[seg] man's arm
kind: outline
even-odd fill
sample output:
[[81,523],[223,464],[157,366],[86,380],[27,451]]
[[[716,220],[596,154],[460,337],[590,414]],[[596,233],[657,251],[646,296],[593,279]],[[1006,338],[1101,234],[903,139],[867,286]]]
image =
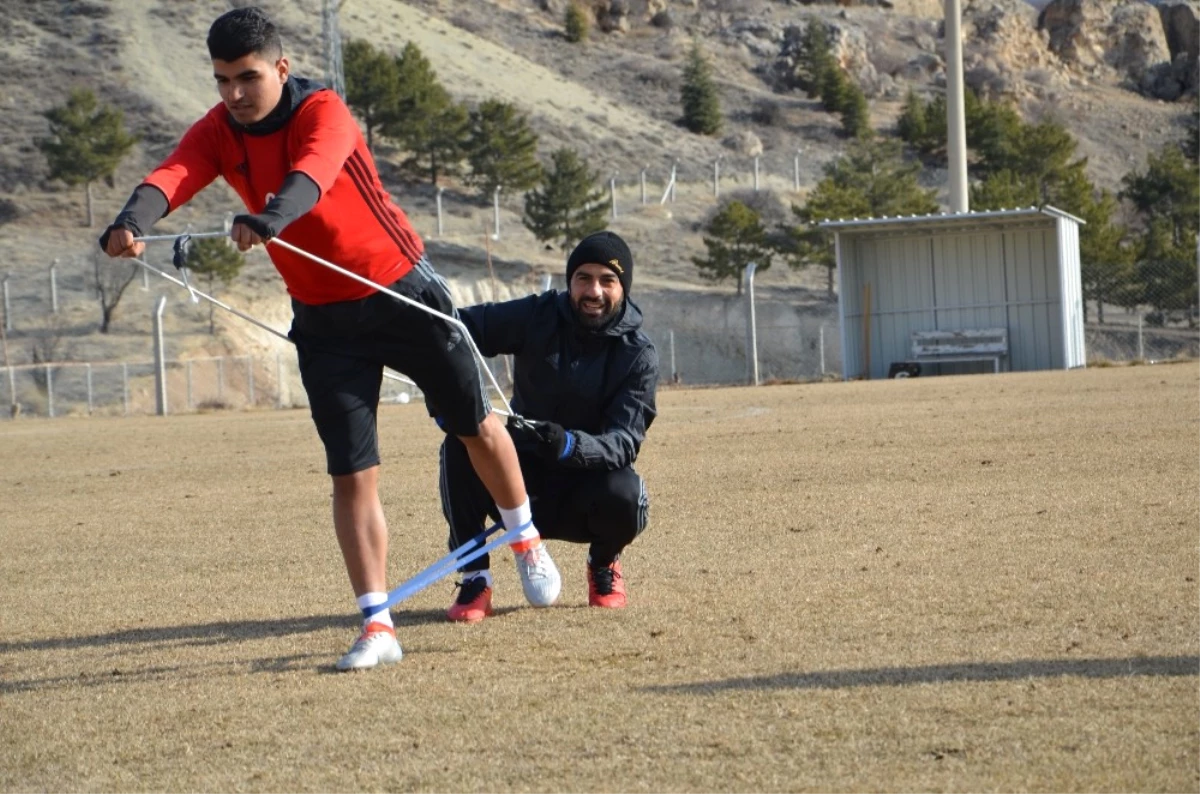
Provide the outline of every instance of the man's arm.
[[630,465],[635,461],[648,428],[656,416],[655,394],[658,377],[658,357],[653,345],[643,350],[626,376],[618,393],[604,410],[604,431],[594,434],[561,426],[552,422],[530,420],[510,421],[510,431],[520,447],[525,445],[533,446],[545,458],[568,468],[615,470]]
[[190,199],[219,176],[219,156],[210,116],[205,116],[190,127],[174,151],[136,188],[123,209],[100,237],[100,246],[111,257],[136,257],[144,253],[144,243],[133,243],[133,237],[145,235],[155,222]]
[[483,356],[488,357],[499,355],[519,355],[524,351],[528,327],[539,299],[536,294],[527,297],[498,303],[483,303],[459,309],[458,314]]
[[357,126],[346,107],[331,93],[328,97],[318,94],[301,105],[290,122],[290,133],[297,142],[289,153],[293,166],[274,196],[260,213],[235,216],[230,236],[242,251],[278,236],[291,223],[310,211],[333,184],[353,152],[359,135]]

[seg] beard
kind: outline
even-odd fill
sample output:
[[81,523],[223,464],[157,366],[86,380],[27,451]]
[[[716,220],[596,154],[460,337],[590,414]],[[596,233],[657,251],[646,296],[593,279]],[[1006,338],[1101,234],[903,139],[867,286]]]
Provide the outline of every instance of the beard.
[[[593,331],[604,328],[616,315],[621,306],[610,301],[607,297],[603,297],[598,300],[583,302],[571,296],[570,305],[577,323],[586,330]],[[601,311],[593,313],[595,307],[599,307]]]

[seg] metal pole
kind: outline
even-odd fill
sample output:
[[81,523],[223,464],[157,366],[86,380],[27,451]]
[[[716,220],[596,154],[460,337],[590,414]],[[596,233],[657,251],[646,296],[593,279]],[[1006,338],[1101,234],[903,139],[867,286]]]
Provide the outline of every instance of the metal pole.
[[11,311],[9,288],[8,284],[10,275],[6,273],[1,284],[2,288],[4,315],[4,328],[7,333],[13,331]]
[[142,291],[149,291],[149,285],[148,272],[144,267],[141,271],[141,287]]
[[122,364],[123,382],[123,393],[124,413],[125,417],[129,415],[130,407],[130,398],[128,378],[128,364],[123,362]]
[[547,273],[548,274],[543,274],[541,285],[541,292],[547,292],[551,287],[553,278],[552,275]]
[[714,160],[713,167],[713,192],[714,198],[719,198],[720,192],[720,156]]
[[759,180],[760,176],[760,156],[754,156],[754,185],[753,189],[755,192],[759,192],[760,182]]
[[90,363],[89,363],[84,366],[86,367],[87,402],[89,415],[93,413],[93,378],[92,367]]
[[193,362],[189,359],[185,363],[186,379],[187,405],[188,411],[194,408],[193,385]]
[[948,139],[947,143],[950,211],[954,213],[967,213],[968,206],[964,90],[961,20],[961,0],[944,0],[945,21],[947,97],[947,117]]
[[616,219],[618,215],[615,192],[616,173],[610,179],[610,193],[611,215],[612,219]]
[[1138,359],[1144,361],[1145,357],[1144,349],[1143,326],[1143,318],[1141,312],[1138,312],[1137,329],[1137,337]]
[[52,378],[52,371],[51,367],[48,363],[45,367],[48,403],[48,416],[52,418],[55,417],[54,402],[54,396]]
[[755,262],[749,262],[746,267],[745,271],[748,305],[748,363],[750,370],[749,383],[755,386],[759,385],[759,370],[757,352],[755,305],[753,281],[757,265]]
[[677,169],[678,161],[675,161],[672,166],[670,182],[670,200],[673,204],[676,199],[677,177]]
[[56,258],[50,268],[50,292],[52,313],[57,314],[59,311],[59,306],[56,273],[58,261]]
[[794,191],[798,192],[800,189],[800,158],[802,150],[797,150],[797,153],[794,158]]
[[159,297],[154,310],[154,347],[156,398],[156,414],[160,416],[166,416],[168,412],[165,361],[165,349],[163,331],[162,316],[167,300],[165,295]]
[[444,190],[444,187],[440,186],[437,189],[436,200],[437,222],[437,236],[440,237],[443,235],[443,207],[442,198]]
[[646,173],[647,168],[643,167],[640,172],[640,181],[641,203],[643,205],[647,204]]
[[496,186],[493,197],[494,219],[494,227],[493,240],[500,240],[500,217],[499,196],[501,188],[500,186]]

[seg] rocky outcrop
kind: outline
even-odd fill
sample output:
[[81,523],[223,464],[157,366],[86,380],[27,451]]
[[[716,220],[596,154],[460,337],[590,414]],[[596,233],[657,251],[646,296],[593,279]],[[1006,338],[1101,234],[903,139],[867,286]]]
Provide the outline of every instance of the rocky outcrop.
[[1109,68],[1136,83],[1148,69],[1159,63],[1169,61],[1170,55],[1160,16],[1154,7],[1139,0],[1128,2],[1108,0],[1054,0],[1044,8],[1038,20],[1038,28],[1047,32],[1049,48],[1065,62],[1088,73],[1097,73],[1100,69]]

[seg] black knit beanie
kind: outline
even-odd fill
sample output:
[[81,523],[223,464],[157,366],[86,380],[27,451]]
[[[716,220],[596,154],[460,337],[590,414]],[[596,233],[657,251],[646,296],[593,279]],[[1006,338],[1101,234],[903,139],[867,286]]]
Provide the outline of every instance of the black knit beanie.
[[633,257],[626,243],[616,234],[610,231],[601,231],[590,235],[582,240],[571,253],[567,261],[566,278],[569,290],[574,271],[583,264],[603,264],[615,272],[623,288],[624,295],[628,296],[631,288],[633,271]]

